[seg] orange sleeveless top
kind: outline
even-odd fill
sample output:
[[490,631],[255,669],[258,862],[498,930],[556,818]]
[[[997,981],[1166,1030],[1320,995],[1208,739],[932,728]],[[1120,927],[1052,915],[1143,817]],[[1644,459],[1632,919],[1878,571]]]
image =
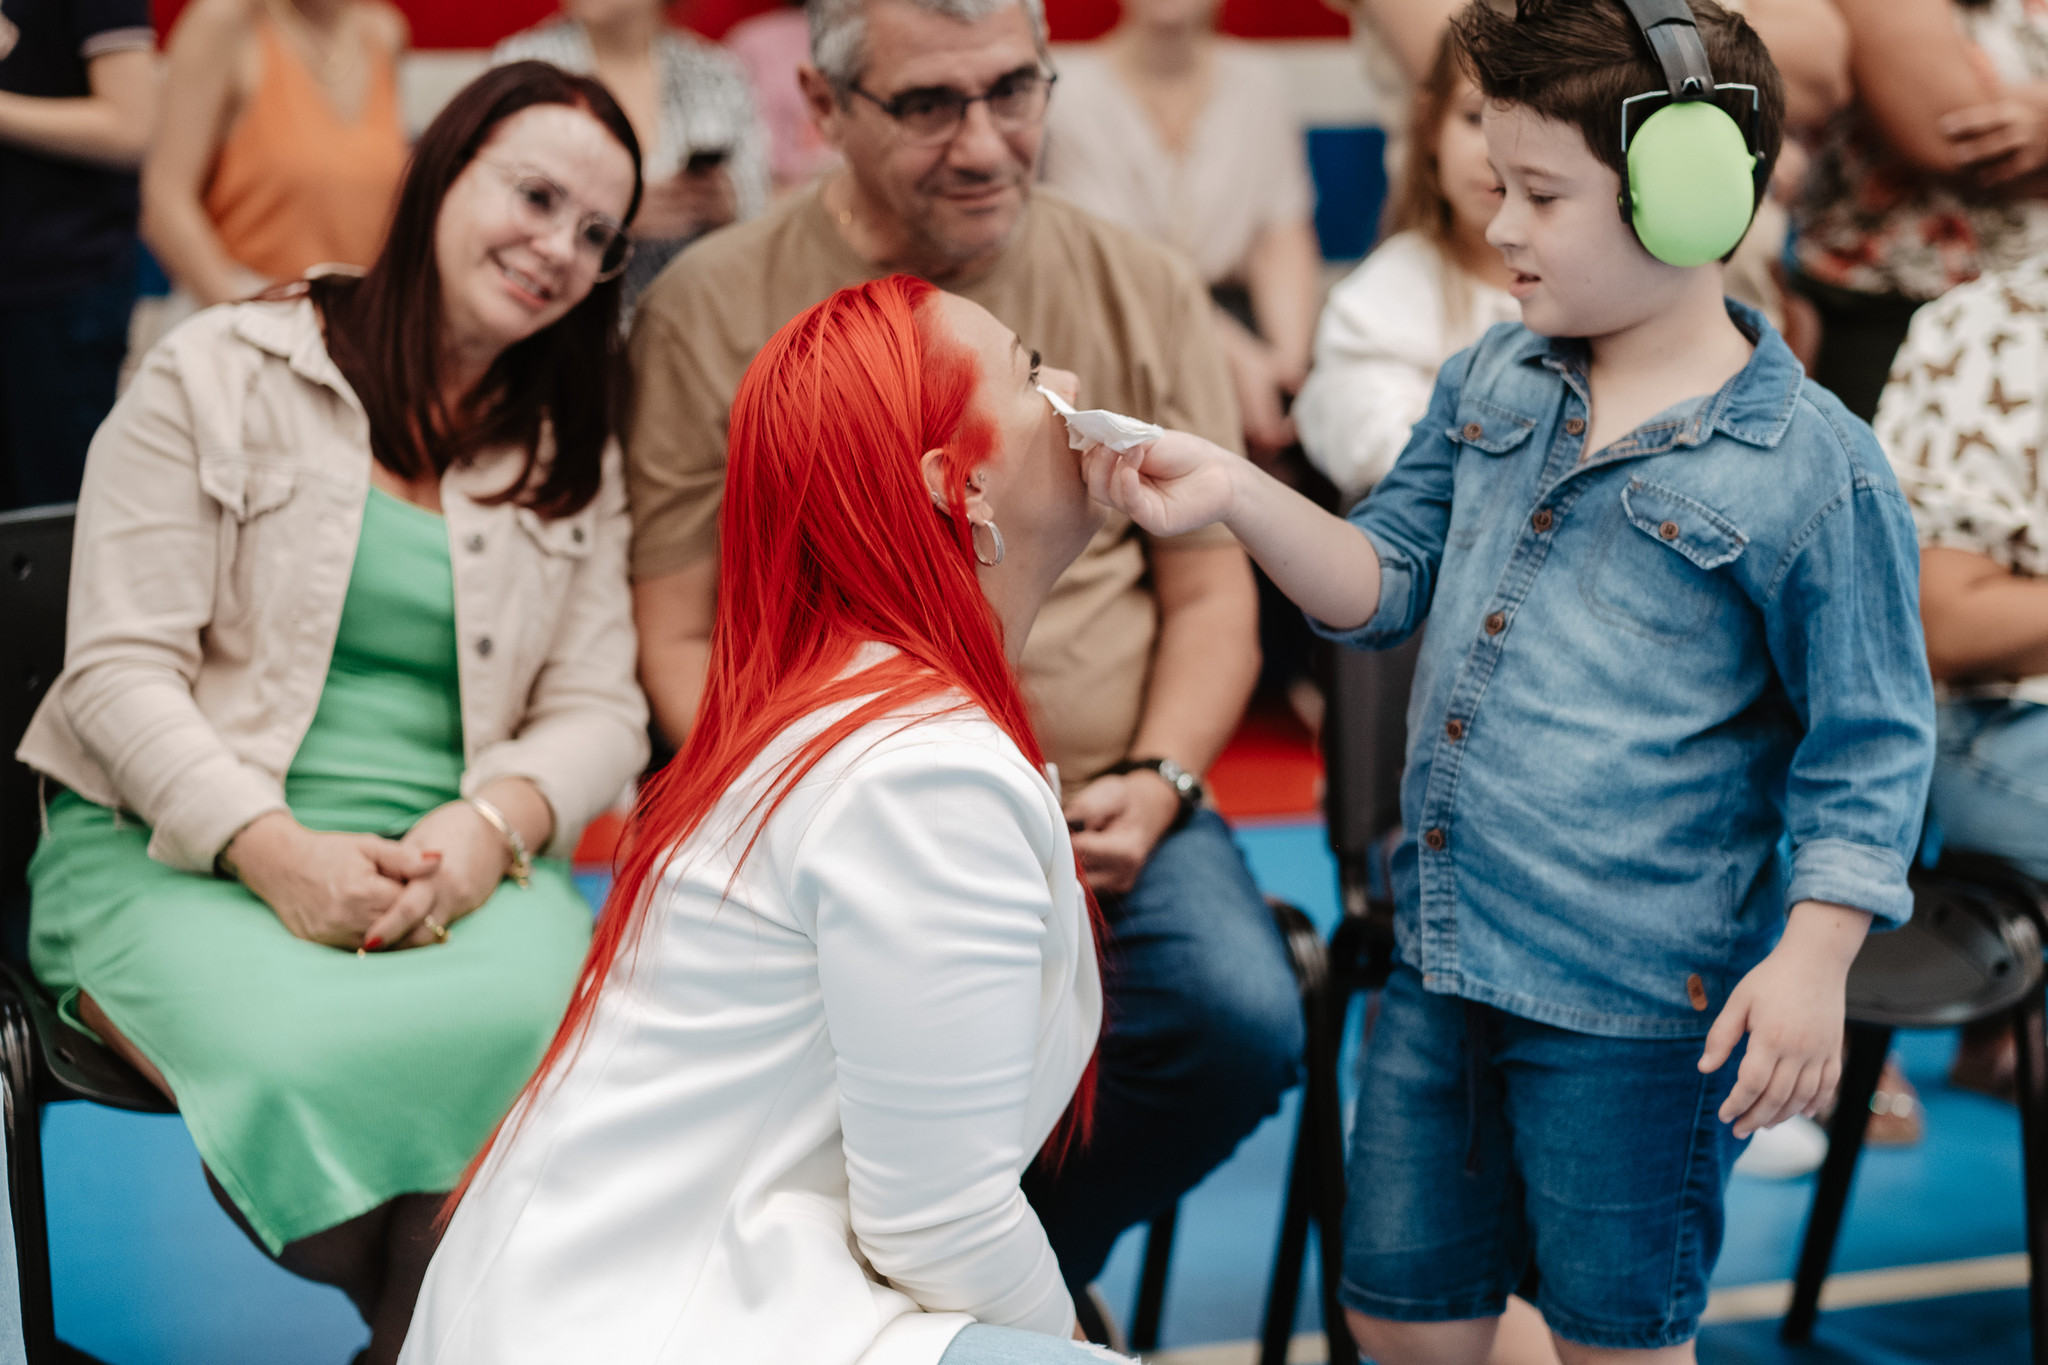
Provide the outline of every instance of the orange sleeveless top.
[[295,280],[313,265],[331,262],[367,267],[380,249],[408,153],[399,111],[394,62],[387,51],[374,55],[364,107],[355,123],[343,122],[300,57],[284,41],[267,17],[258,17],[262,72],[257,88],[223,144],[203,202],[228,255],[271,280]]

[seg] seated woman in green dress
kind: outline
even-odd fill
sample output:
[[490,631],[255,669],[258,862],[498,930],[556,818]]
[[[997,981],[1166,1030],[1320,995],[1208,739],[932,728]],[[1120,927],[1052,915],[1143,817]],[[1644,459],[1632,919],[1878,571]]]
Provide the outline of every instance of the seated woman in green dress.
[[610,430],[624,233],[638,203],[640,158],[629,124],[601,85],[531,61],[491,71],[456,97],[418,143],[383,254],[364,277],[325,275],[202,314],[155,349],[93,443],[79,506],[66,665],[26,736],[20,756],[51,779],[46,831],[32,867],[32,965],[63,1004],[178,1102],[218,1197],[245,1230],[285,1267],[348,1291],[372,1329],[367,1361],[395,1359],[432,1246],[434,1213],[533,1069],[562,1015],[586,949],[591,919],[563,864],[583,824],[615,800],[646,759],[645,706],[634,680],[623,475]]

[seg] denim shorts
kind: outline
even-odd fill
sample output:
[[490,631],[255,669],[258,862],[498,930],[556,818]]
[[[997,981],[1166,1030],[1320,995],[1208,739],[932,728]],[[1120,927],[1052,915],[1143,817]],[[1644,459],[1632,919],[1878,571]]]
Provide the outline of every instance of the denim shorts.
[[1412,968],[1397,968],[1382,998],[1377,1025],[1365,1050],[1351,1150],[1341,1301],[1361,1314],[1414,1323],[1498,1316],[1513,1291],[1532,1296],[1554,1333],[1571,1341],[1607,1349],[1657,1349],[1694,1336],[1723,1236],[1723,1187],[1744,1145],[1716,1115],[1739,1070],[1742,1051],[1710,1077],[1697,1072],[1701,1039],[1613,1039],[1538,1024],[1457,997],[1427,993]]

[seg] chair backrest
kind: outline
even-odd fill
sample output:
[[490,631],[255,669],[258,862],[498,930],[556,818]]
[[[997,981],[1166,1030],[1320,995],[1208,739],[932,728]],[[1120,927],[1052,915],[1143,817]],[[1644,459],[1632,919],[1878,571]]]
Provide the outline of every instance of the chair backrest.
[[1421,639],[1420,631],[1400,646],[1382,651],[1334,650],[1323,738],[1326,767],[1325,809],[1329,842],[1341,865],[1356,862],[1362,865],[1373,845],[1401,822],[1399,800],[1407,733],[1406,715]]
[[7,642],[4,664],[0,664],[0,818],[0,953],[17,962],[24,957],[27,915],[26,869],[40,833],[37,775],[12,756],[36,708],[61,669],[75,507],[64,505],[0,513],[0,639]]

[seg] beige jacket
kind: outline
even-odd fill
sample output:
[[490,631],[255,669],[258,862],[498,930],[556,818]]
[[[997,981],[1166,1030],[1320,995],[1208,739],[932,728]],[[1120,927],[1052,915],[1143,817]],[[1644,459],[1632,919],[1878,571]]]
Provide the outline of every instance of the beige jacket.
[[[312,720],[324,686],[358,543],[372,464],[366,414],[327,353],[312,305],[303,301],[228,305],[202,313],[153,350],[93,441],[80,498],[69,601],[65,667],[32,721],[17,757],[94,802],[132,810],[153,828],[150,856],[181,870],[206,873],[229,837],[260,814],[285,807],[283,778]],[[513,478],[519,452],[504,450],[443,476],[442,498],[453,560],[466,792],[505,775],[532,779],[557,817],[550,853],[569,854],[584,824],[610,804],[647,758],[646,705],[637,685],[626,559],[630,533],[619,454],[611,448],[598,497],[580,513],[548,522],[524,508],[477,503]]]

